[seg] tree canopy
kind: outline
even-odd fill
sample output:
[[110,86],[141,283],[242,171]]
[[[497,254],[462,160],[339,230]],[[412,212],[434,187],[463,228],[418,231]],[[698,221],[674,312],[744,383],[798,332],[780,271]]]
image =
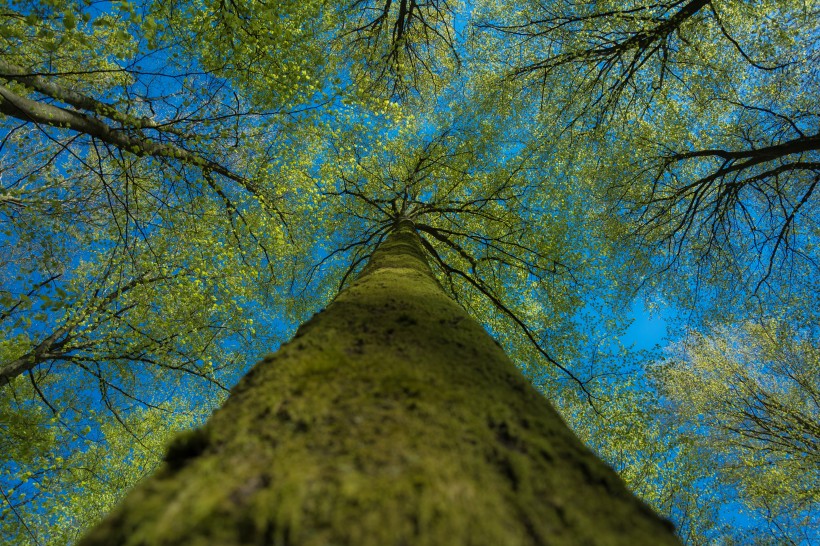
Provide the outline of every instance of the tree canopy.
[[[818,498],[805,479],[816,472],[820,422],[817,394],[820,293],[818,183],[820,179],[820,5],[814,1],[673,0],[662,2],[382,0],[92,2],[84,0],[15,0],[0,10],[0,421],[3,431],[0,536],[13,543],[61,544],[75,539],[158,461],[169,434],[202,421],[255,360],[276,346],[353,279],[398,217],[413,219],[438,280],[450,296],[479,321],[589,445],[618,470],[635,492],[677,524],[682,540],[696,545],[720,538],[805,543],[817,539]],[[636,302],[667,317],[670,333],[666,351],[640,352],[623,340]]]

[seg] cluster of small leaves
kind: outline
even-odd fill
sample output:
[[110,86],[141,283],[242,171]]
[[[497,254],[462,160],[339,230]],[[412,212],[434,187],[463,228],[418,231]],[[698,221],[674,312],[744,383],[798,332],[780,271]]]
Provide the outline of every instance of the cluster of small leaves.
[[[685,431],[691,442],[712,460],[722,486],[735,489],[749,515],[778,541],[790,543],[810,543],[817,540],[817,510],[820,500],[815,484],[820,480],[820,450],[820,359],[816,326],[796,327],[793,322],[772,319],[760,323],[746,322],[731,328],[721,327],[709,334],[695,333],[674,346],[667,362],[654,372],[655,379],[669,406],[664,412],[672,426]],[[692,430],[692,421],[699,425]]]
[[58,383],[71,383],[78,392],[57,401],[63,411],[56,414],[30,403],[32,385],[27,378],[17,378],[6,392],[0,412],[0,425],[3,431],[0,492],[4,500],[0,513],[0,534],[9,544],[60,545],[75,542],[86,529],[104,516],[128,489],[156,467],[168,440],[175,431],[196,425],[204,416],[201,411],[192,411],[179,404],[167,403],[155,408],[135,407],[122,417],[122,424],[79,407],[88,402],[81,394],[83,387],[68,376],[42,381],[39,387],[47,391]]
[[324,89],[329,61],[322,45],[328,31],[330,11],[320,0],[278,2],[274,3],[251,0],[200,0],[192,2],[158,2],[152,5],[145,20],[150,22],[149,46],[164,42],[175,44],[178,48],[173,55],[184,55],[188,61],[196,59],[202,71],[231,81],[242,96],[269,110],[292,109],[297,105],[308,103]]

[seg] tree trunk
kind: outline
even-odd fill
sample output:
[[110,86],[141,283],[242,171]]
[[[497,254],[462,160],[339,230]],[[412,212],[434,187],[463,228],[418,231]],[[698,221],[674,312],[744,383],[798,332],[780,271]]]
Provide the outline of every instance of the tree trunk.
[[670,525],[629,493],[617,475],[580,444],[546,400],[529,385],[491,337],[444,293],[431,273],[411,221],[401,220],[356,281],[327,308],[300,327],[293,340],[254,367],[202,429],[181,435],[170,447],[164,465],[129,494],[125,501],[79,544],[83,545],[206,545],[495,546],[565,544],[678,544]]

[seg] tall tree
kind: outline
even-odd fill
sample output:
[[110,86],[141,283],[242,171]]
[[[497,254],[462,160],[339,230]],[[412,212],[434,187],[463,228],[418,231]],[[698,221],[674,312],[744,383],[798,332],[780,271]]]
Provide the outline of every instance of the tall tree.
[[583,448],[542,396],[532,390],[488,334],[445,294],[427,265],[426,254],[412,221],[398,214],[389,233],[354,283],[298,331],[294,340],[257,366],[238,385],[228,401],[203,428],[179,438],[170,448],[163,469],[137,488],[115,512],[80,544],[191,544],[205,541],[233,544],[292,542],[302,544],[525,544],[586,543],[677,544],[671,528],[628,493],[614,473]]
[[[103,11],[84,2],[21,0],[0,12],[0,105],[3,127],[0,208],[0,313],[1,427],[26,443],[0,462],[0,484],[6,492],[2,527],[38,543],[64,540],[66,520],[52,532],[44,529],[67,501],[85,525],[115,500],[114,489],[81,468],[121,473],[129,484],[152,466],[149,448],[120,457],[129,440],[154,447],[174,424],[193,423],[214,405],[255,356],[275,346],[276,333],[296,325],[346,287],[338,302],[348,301],[362,267],[404,216],[409,219],[444,294],[483,325],[597,451],[653,506],[679,523],[683,538],[696,543],[719,504],[704,504],[693,469],[706,451],[689,440],[685,424],[673,434],[653,417],[660,405],[642,376],[609,383],[631,372],[627,357],[606,347],[625,323],[623,312],[633,291],[669,265],[711,287],[692,298],[680,275],[669,275],[665,295],[726,320],[752,292],[760,309],[779,304],[809,323],[816,317],[816,271],[815,108],[810,90],[816,88],[814,4],[702,2],[624,3],[538,2],[211,0],[116,3]],[[493,416],[484,449],[501,470],[502,496],[529,495],[517,470],[535,469],[497,444],[524,455],[513,415]],[[179,443],[156,483],[178,483],[173,474],[209,465],[228,431],[215,424]],[[293,447],[316,425],[276,405],[275,422],[292,428]],[[243,489],[230,485],[239,501],[256,502],[272,490],[264,477]],[[338,407],[370,416],[384,406],[357,393]],[[77,509],[76,498],[84,490],[106,498],[88,510]],[[256,407],[250,388],[227,407]],[[429,402],[443,414],[455,411],[446,400]],[[258,447],[266,436],[234,439]],[[298,518],[283,504],[279,522]],[[394,328],[381,353],[399,342]],[[169,426],[140,427],[164,416]],[[318,501],[305,514],[330,510]],[[354,358],[359,337],[346,342]],[[523,62],[535,70],[508,72]],[[368,444],[375,458],[384,442]],[[116,462],[99,464],[109,449]]]

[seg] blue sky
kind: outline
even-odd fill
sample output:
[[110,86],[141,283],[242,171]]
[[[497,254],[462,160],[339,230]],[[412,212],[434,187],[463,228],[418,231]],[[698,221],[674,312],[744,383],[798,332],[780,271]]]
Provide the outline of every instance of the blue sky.
[[[670,331],[672,325],[681,323],[676,309],[661,306],[650,311],[641,299],[635,299],[629,310],[629,317],[633,322],[620,338],[622,343],[638,351],[645,350],[662,349],[667,343],[676,339],[676,333]],[[293,328],[292,324],[287,323],[280,317],[264,317],[266,311],[252,302],[249,311],[262,317],[258,322],[261,329],[265,323],[270,331],[275,331],[277,341],[284,330]],[[163,53],[147,58],[140,63],[144,69],[159,70],[163,65]],[[179,91],[181,88],[175,79],[167,79],[166,83],[155,83],[155,91]],[[96,3],[90,9],[90,13],[95,14],[110,12],[111,3]],[[31,325],[29,332],[34,334],[49,330],[45,320]],[[456,29],[460,32],[466,28],[467,18],[461,13],[456,21]],[[734,513],[734,508],[730,505],[724,509],[726,519],[735,522],[737,517]],[[0,244],[13,245],[12,235],[0,234]],[[167,108],[178,105],[180,98],[176,97],[164,102]],[[73,255],[72,261],[68,264],[69,270],[84,253],[80,252]],[[243,368],[257,360],[257,356],[248,356],[247,360],[241,364]],[[230,349],[238,346],[238,341],[229,339],[226,343],[226,348]],[[102,402],[98,397],[93,403],[95,409],[102,409]],[[0,484],[9,485],[5,477],[0,475]],[[92,398],[93,389],[89,388],[88,392],[80,391]],[[271,351],[275,348],[277,342],[271,342]],[[467,9],[471,9],[472,3],[466,2]],[[96,439],[98,435],[92,432],[91,437]],[[14,286],[15,290],[21,291],[20,286]],[[197,402],[197,396],[193,395],[192,400]],[[322,256],[316,255],[317,262]]]
[[629,315],[633,322],[620,338],[624,345],[633,347],[637,350],[652,349],[658,346],[663,347],[669,340],[668,319],[674,316],[672,311],[664,308],[650,311],[641,300],[637,300],[632,304]]

